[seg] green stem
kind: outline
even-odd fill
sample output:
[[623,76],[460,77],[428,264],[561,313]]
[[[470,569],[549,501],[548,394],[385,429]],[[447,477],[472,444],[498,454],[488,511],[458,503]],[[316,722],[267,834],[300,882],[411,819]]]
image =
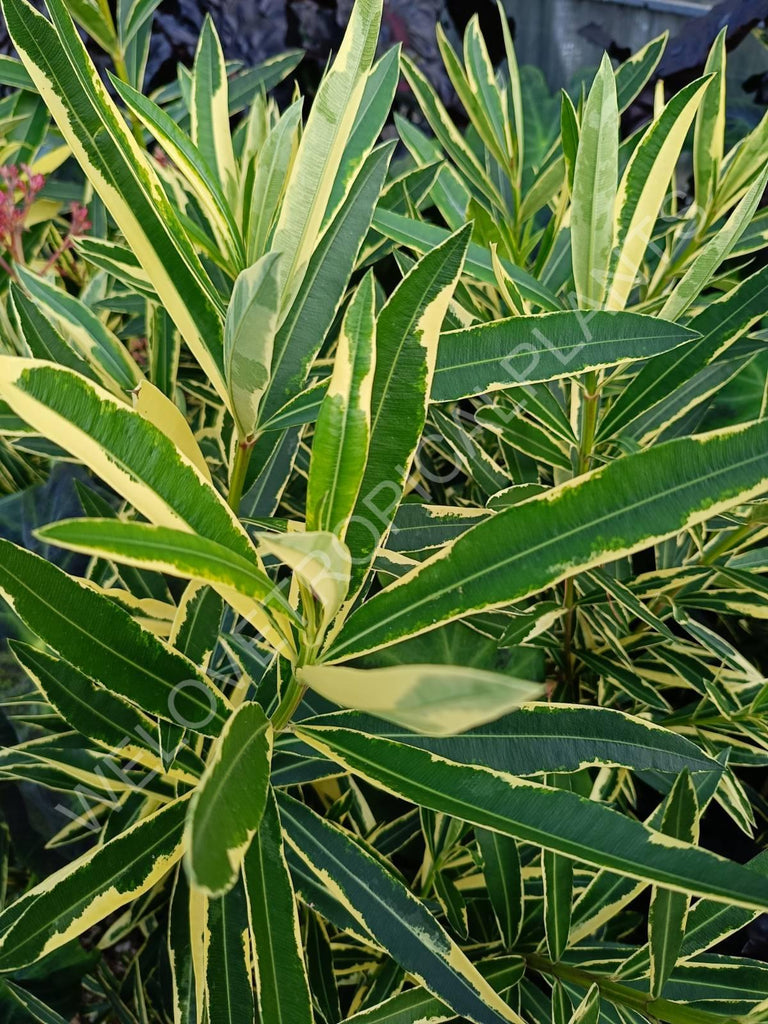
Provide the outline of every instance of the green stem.
[[238,441],[231,473],[229,492],[227,500],[233,511],[237,513],[241,499],[253,446],[249,441]]
[[562,963],[555,963],[537,954],[531,954],[525,958],[529,965],[536,971],[571,982],[587,990],[594,984],[598,986],[600,993],[610,1001],[638,1011],[668,1024],[723,1024],[723,1016],[672,1002],[662,998],[654,999],[647,993],[619,984],[601,976],[592,974]]
[[306,686],[300,683],[293,673],[288,683],[284,694],[276,710],[272,716],[272,723],[274,732],[279,733],[286,727],[291,720],[301,701],[306,690]]

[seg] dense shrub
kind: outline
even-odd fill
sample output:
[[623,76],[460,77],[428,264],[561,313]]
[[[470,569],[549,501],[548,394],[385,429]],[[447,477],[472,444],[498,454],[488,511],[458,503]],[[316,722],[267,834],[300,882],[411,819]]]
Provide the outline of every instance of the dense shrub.
[[[205,22],[192,68],[151,98],[141,92],[153,4],[70,9],[112,57],[115,73],[106,89],[62,0],[49,0],[49,21],[22,0],[4,0],[4,13],[21,62],[2,67],[19,88],[0,111],[7,163],[0,200],[4,349],[0,359],[0,457],[15,538],[0,540],[0,577],[13,667],[4,661],[3,858],[8,893],[0,919],[0,1004],[7,1019],[315,1023],[432,1021],[705,1024],[765,1021],[768,971],[743,932],[768,906],[765,769],[768,752],[762,625],[767,609],[764,313],[768,118],[727,151],[724,33],[714,42],[705,75],[668,97],[657,86],[655,118],[624,138],[619,117],[652,76],[666,44],[662,37],[615,69],[606,55],[589,88],[557,103],[517,60],[502,18],[505,60],[495,69],[476,20],[469,22],[461,56],[438,30],[439,51],[470,128],[460,130],[419,68],[393,48],[375,61],[381,0],[356,0],[342,44],[308,112],[298,95],[282,110],[266,93],[297,65],[294,53],[251,69],[228,69],[212,21]],[[381,139],[402,75],[433,134],[397,116],[401,148]]]

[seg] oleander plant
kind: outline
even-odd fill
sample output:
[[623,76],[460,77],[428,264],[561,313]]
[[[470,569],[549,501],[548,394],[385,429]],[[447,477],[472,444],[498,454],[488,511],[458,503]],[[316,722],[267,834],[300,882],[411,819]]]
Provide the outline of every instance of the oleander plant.
[[[592,81],[554,98],[518,59],[500,6],[506,61],[494,68],[476,19],[459,48],[438,29],[439,50],[467,120],[456,124],[419,68],[398,49],[376,53],[383,0],[355,0],[341,45],[313,97],[270,92],[299,62],[293,52],[251,70],[226,62],[212,21],[205,22],[192,68],[150,96],[142,88],[156,0],[98,2],[1,0],[18,58],[0,60],[0,78],[15,90],[0,102],[0,486],[25,529],[0,542],[0,592],[10,657],[2,661],[0,783],[0,1015],[3,1021],[211,1024],[758,1024],[768,1021],[768,968],[750,931],[768,910],[768,657],[768,434],[764,317],[768,311],[767,116],[726,150],[725,29],[715,40],[703,75],[669,97],[656,81],[654,117],[627,135],[621,115],[652,79],[667,41],[662,36],[616,68],[606,55]],[[83,33],[108,55],[107,72],[96,70]],[[71,488],[70,504],[52,500],[57,479]]]

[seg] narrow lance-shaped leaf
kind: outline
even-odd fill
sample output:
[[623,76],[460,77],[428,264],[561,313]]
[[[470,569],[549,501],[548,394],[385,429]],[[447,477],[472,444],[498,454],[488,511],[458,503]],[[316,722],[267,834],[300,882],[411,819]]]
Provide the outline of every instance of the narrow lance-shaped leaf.
[[659,36],[652,40],[636,53],[631,56],[618,67],[615,74],[618,105],[620,113],[625,110],[642,90],[657,66],[664,51],[670,33],[666,31]]
[[141,380],[143,375],[123,344],[81,300],[56,287],[20,265],[18,269],[19,278],[32,299],[56,319],[81,357],[97,372],[103,384],[117,393],[134,388]]
[[699,79],[685,87],[673,97],[645,134],[633,153],[622,178],[616,200],[614,247],[617,254],[614,263],[610,288],[606,303],[609,309],[623,309],[632,290],[676,163],[708,81]]
[[523,384],[531,384],[560,378],[664,353],[696,338],[694,331],[659,318],[634,313],[563,311],[530,316],[518,316],[442,333],[440,340],[431,394],[432,402],[445,402]]
[[76,371],[93,380],[96,373],[74,350],[57,331],[51,322],[39,309],[37,304],[21,290],[18,284],[11,282],[9,292],[11,310],[18,324],[18,329],[34,358],[51,361]]
[[111,83],[127,108],[153,135],[166,154],[181,171],[201,204],[215,236],[236,266],[244,262],[243,246],[237,224],[220,182],[200,152],[168,112],[138,91],[115,76],[110,76]]
[[176,871],[170,902],[168,930],[168,948],[173,1004],[174,1024],[197,1024],[197,997],[191,926],[192,909],[190,905],[190,888],[183,868],[180,864]]
[[71,577],[51,563],[4,540],[0,540],[0,591],[31,630],[70,663],[109,689],[136,704],[146,713],[193,727],[208,735],[217,735],[226,716],[226,702],[188,659],[167,647],[151,633],[145,630],[121,607],[82,582]]
[[331,666],[307,666],[299,671],[299,679],[334,703],[363,710],[415,731],[443,735],[462,731],[496,718],[518,705],[541,695],[543,684],[478,669],[444,665],[417,664],[364,670]]
[[[554,962],[560,961],[568,946],[573,900],[573,861],[552,850],[543,849],[541,855],[541,864],[544,901],[544,918],[546,946],[550,957]],[[568,790],[570,787],[567,775],[562,782],[555,775],[548,775],[547,779],[548,785]]]
[[52,0],[48,6],[54,26],[23,0],[5,0],[4,13],[14,44],[76,158],[146,271],[161,300],[222,399],[227,400],[222,371],[222,319],[211,284],[158,179],[102,83],[61,0]]
[[249,560],[254,550],[246,534],[226,504],[162,431],[124,404],[117,401],[99,387],[72,371],[42,361],[8,357],[0,362],[0,395],[41,435],[53,438],[66,450],[78,458],[152,522],[174,528],[186,527],[229,548]]
[[749,224],[761,200],[768,181],[768,167],[759,175],[726,222],[713,238],[702,248],[681,280],[677,284],[660,311],[659,316],[671,320],[677,320],[691,305],[707,285],[722,262],[726,259]]
[[700,217],[704,216],[717,188],[724,149],[726,117],[725,95],[726,91],[726,26],[721,29],[710,49],[704,69],[705,74],[712,75],[697,112],[694,131],[693,152],[695,199]]
[[345,201],[355,177],[377,142],[390,113],[400,77],[400,45],[387,51],[366,76],[354,123],[348,137],[327,207],[324,223],[328,223]]
[[574,170],[571,213],[571,245],[574,281],[579,306],[583,308],[599,308],[605,295],[613,240],[613,214],[618,173],[618,151],[619,119],[614,72],[608,55],[604,54],[601,64],[589,92],[581,120],[581,128]]
[[[373,220],[373,227],[388,238],[419,253],[427,253],[449,237],[450,232],[442,227],[395,213],[379,206]],[[557,311],[561,304],[553,294],[530,274],[508,261],[501,260],[501,264],[524,298],[549,311]],[[468,275],[496,287],[496,281],[491,252],[477,244],[470,244],[467,252],[465,270]]]
[[365,277],[348,308],[340,332],[333,373],[321,407],[314,436],[307,488],[307,529],[333,531],[343,538],[358,495],[367,460],[371,421],[371,392],[375,365],[376,343],[375,300],[374,279],[372,272]]
[[280,819],[274,795],[270,790],[260,827],[245,857],[243,869],[251,932],[254,943],[257,999],[260,1019],[278,1024],[313,1024],[312,1002],[303,955],[303,945],[294,893],[284,850]]
[[346,200],[323,233],[311,257],[299,291],[276,337],[269,385],[263,401],[263,417],[264,425],[304,388],[312,366],[344,296],[364,239],[368,232],[393,150],[393,143],[376,148],[364,163],[351,186]]
[[660,833],[608,807],[575,794],[474,765],[459,764],[426,751],[351,730],[304,726],[297,722],[295,733],[324,755],[377,786],[415,804],[591,864],[684,893],[710,896],[720,902],[759,908],[768,907],[768,880],[740,865]]
[[622,459],[500,513],[478,524],[354,612],[326,654],[326,660],[340,661],[386,645],[402,637],[426,632],[439,624],[485,608],[500,607],[537,592],[566,577],[650,545],[768,489],[764,452],[768,439],[768,423],[758,422],[729,430],[673,441]]
[[[454,1012],[424,988],[411,988],[386,999],[372,1007],[360,1010],[346,1019],[351,1024],[423,1024],[427,1021],[431,1024],[445,1024],[456,1019]],[[521,979],[525,969],[525,963],[521,957],[511,956],[496,956],[477,964],[477,969],[496,991],[502,994],[512,989]]]
[[463,264],[471,228],[466,226],[422,258],[401,282],[377,318],[377,351],[371,408],[371,428],[369,456],[347,533],[347,542],[354,560],[350,595],[359,591],[380,539],[386,535],[404,491],[425,421],[441,327]]
[[674,351],[651,358],[631,380],[614,401],[598,427],[597,439],[611,437],[671,394],[736,341],[763,315],[768,297],[768,268],[764,267],[751,275],[722,297],[708,303],[700,313],[688,322],[688,327],[701,333],[701,339]]
[[[114,754],[118,751],[125,759],[133,759],[154,770],[165,771],[168,766],[164,762],[157,723],[128,701],[95,682],[68,663],[21,642],[10,641],[13,654],[48,702],[71,727]],[[182,755],[181,761],[191,779],[195,779],[199,767],[195,755],[191,751]]]
[[237,887],[216,899],[207,899],[204,941],[205,979],[207,1019],[218,1024],[251,1024],[254,1018],[254,1003],[252,983],[252,955],[249,935],[246,902],[239,880]]
[[305,128],[284,198],[272,245],[273,250],[285,254],[280,270],[284,312],[288,309],[296,294],[316,244],[342,157],[362,96],[366,77],[373,63],[381,16],[382,0],[358,0],[350,15],[344,38],[332,67],[321,82]]
[[[650,979],[651,996],[657,999],[661,994],[665,983],[674,969],[684,936],[689,902],[688,894],[656,888],[652,895],[649,913]],[[660,829],[662,833],[687,842],[696,842],[698,831],[698,811],[696,795],[689,773],[683,772],[679,776],[666,801]]]
[[183,854],[183,824],[187,801],[183,797],[143,819],[103,845],[89,851],[25,893],[0,914],[0,970],[13,971],[32,963],[75,938],[145,892],[162,879]]
[[263,815],[267,797],[272,746],[272,728],[260,705],[245,702],[229,719],[219,737],[188,809],[187,820],[188,845],[184,862],[192,885],[210,896],[220,896],[231,889],[237,878],[242,862]]
[[250,198],[244,197],[247,228],[248,262],[254,262],[265,253],[270,233],[278,207],[286,186],[286,180],[295,155],[301,128],[302,101],[300,97],[285,111],[270,132],[256,157]]
[[192,72],[192,84],[190,104],[192,138],[207,164],[214,170],[224,194],[232,201],[235,195],[237,171],[229,122],[228,82],[225,62],[219,38],[210,15],[206,15],[199,39]]
[[[61,521],[40,529],[39,536],[46,541],[69,549],[184,578],[206,581],[218,586],[226,596],[230,589],[246,597],[257,600],[294,619],[297,623],[301,621],[281,591],[265,573],[256,566],[255,559],[248,560],[217,543],[184,531],[135,522],[126,522],[116,519],[75,519]],[[229,594],[236,607],[242,604]]]
[[400,965],[426,988],[448,1004],[457,1013],[478,1024],[522,1024],[522,1019],[506,1005],[419,900],[358,841],[289,796],[278,793],[278,803],[286,839],[294,851],[328,887],[349,912]]
[[591,986],[589,990],[573,1013],[568,1024],[597,1024],[600,1019],[600,986],[596,983]]
[[506,948],[513,948],[521,930],[524,913],[524,881],[516,839],[477,827],[475,835],[481,852],[484,878],[495,916]]
[[261,400],[268,384],[278,318],[280,295],[278,275],[281,257],[279,253],[269,252],[240,274],[235,282],[226,317],[224,333],[224,362],[226,379],[239,438],[245,439],[251,436],[256,426]]

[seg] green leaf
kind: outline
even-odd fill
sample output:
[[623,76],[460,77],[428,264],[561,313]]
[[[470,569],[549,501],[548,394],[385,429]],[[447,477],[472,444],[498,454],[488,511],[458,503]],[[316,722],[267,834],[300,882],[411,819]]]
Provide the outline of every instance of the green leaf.
[[678,158],[687,134],[709,79],[699,79],[686,86],[672,98],[646,132],[633,152],[620,183],[616,203],[616,222],[614,236],[615,258],[606,306],[611,309],[623,309],[631,292]]
[[[412,988],[388,998],[370,1008],[359,1011],[346,1019],[349,1024],[425,1024],[440,1024],[455,1020],[455,1012],[423,988]],[[479,962],[477,968],[479,972],[497,992],[503,993],[516,985],[524,972],[524,962],[521,957],[503,956]]]
[[230,717],[218,738],[188,809],[187,820],[188,846],[185,857],[185,864],[192,885],[210,896],[220,896],[230,890],[236,882],[243,860],[253,837],[259,827],[267,799],[272,743],[272,728],[260,705],[246,702]]
[[768,424],[761,422],[725,431],[672,441],[623,459],[501,512],[479,524],[351,614],[325,656],[326,660],[340,661],[386,645],[405,636],[416,635],[471,612],[512,603],[576,573],[646,547],[764,491],[768,487],[763,456],[768,439]]
[[404,76],[415,96],[417,101],[437,140],[454,163],[464,178],[489,199],[502,208],[504,204],[499,192],[483,164],[452,120],[437,93],[421,70],[405,53],[402,58],[402,67]]
[[493,910],[505,947],[509,949],[514,947],[522,928],[524,913],[524,883],[518,846],[515,839],[477,827],[475,835],[482,857],[483,874]]
[[435,364],[440,330],[462,268],[471,229],[468,225],[422,258],[400,283],[378,315],[376,327],[377,346],[376,365],[372,388],[369,454],[347,535],[347,542],[353,557],[352,596],[359,590],[380,541],[387,534],[404,489],[423,428]]
[[239,883],[237,888],[216,899],[207,900],[205,956],[207,1008],[207,1019],[218,1024],[252,1024],[254,1017],[254,1003],[251,973],[252,960],[246,903],[242,887]]
[[235,197],[237,186],[237,171],[229,123],[229,103],[227,73],[220,41],[211,17],[207,15],[204,20],[198,43],[193,66],[190,105],[192,140],[199,150],[205,163],[213,170],[222,190],[231,202]]
[[[37,532],[41,539],[65,548],[184,578],[210,582],[219,586],[226,596],[229,589],[290,616],[296,623],[300,620],[280,589],[256,564],[255,558],[248,560],[220,544],[188,532],[136,522],[127,522],[116,519],[75,519],[61,521],[42,528]],[[233,598],[235,606],[242,604]]]
[[303,956],[303,946],[293,888],[283,846],[279,814],[273,793],[269,792],[260,827],[245,857],[243,872],[248,903],[250,927],[254,942],[258,1008],[261,1020],[282,1024],[313,1024],[312,1003]]
[[595,982],[591,987],[570,1018],[569,1024],[598,1024],[600,1017],[600,986]]
[[338,171],[362,98],[367,75],[373,63],[381,18],[382,0],[358,0],[349,17],[344,37],[333,65],[321,82],[302,136],[273,238],[272,249],[283,254],[279,277],[284,298],[283,308],[287,309],[295,298],[316,246]]
[[[568,946],[573,900],[573,861],[551,850],[543,849],[541,855],[541,864],[544,901],[544,920],[546,945],[550,958],[555,962],[560,961]],[[556,776],[549,776],[549,784],[557,787],[558,783]],[[569,785],[559,787],[567,790]]]
[[724,150],[726,118],[726,45],[727,27],[723,26],[712,44],[704,69],[704,74],[711,76],[696,116],[693,145],[693,153],[695,197],[700,217],[707,210],[716,192]]
[[416,977],[420,983],[459,1014],[478,1024],[499,1024],[503,1021],[522,1024],[522,1019],[504,1003],[419,900],[357,840],[287,795],[278,792],[277,797],[286,840],[297,855],[319,877],[330,882],[335,895],[359,924],[364,927],[403,969]]
[[543,684],[478,669],[444,665],[416,664],[364,670],[331,666],[307,666],[299,670],[298,678],[333,703],[364,710],[405,728],[437,735],[445,735],[466,730],[496,718],[522,703],[541,695]]
[[623,112],[639,94],[647,83],[657,66],[665,49],[670,33],[666,31],[649,42],[636,53],[631,56],[618,67],[615,74],[617,96],[619,111]]
[[20,333],[35,358],[54,362],[94,379],[94,372],[90,367],[58,333],[51,322],[38,308],[38,304],[34,302],[12,280],[9,291],[11,307],[16,319]]
[[579,140],[574,169],[571,212],[571,243],[573,274],[578,305],[582,308],[595,309],[601,306],[605,297],[613,242],[613,212],[616,195],[618,170],[619,120],[614,72],[608,55],[604,54],[583,110]]
[[368,232],[393,151],[393,144],[387,144],[374,150],[363,165],[353,183],[346,200],[322,235],[312,255],[297,296],[275,340],[270,382],[263,400],[262,416],[264,425],[304,388],[312,366],[344,296],[362,244]]
[[202,998],[202,978],[196,987],[192,929],[192,919],[198,902],[204,900],[203,896],[193,897],[194,903],[190,899],[190,888],[183,868],[180,864],[176,871],[170,901],[168,935],[168,947],[174,1014],[174,1021],[183,1021],[189,1024],[198,1024],[198,987]]
[[14,984],[6,978],[1,982],[0,992],[4,995],[9,994],[13,1001],[27,1013],[28,1018],[43,1024],[67,1024],[67,1020],[57,1012],[46,1005],[31,992]]
[[246,262],[239,230],[224,189],[216,175],[200,151],[167,112],[140,92],[116,77],[110,76],[111,83],[131,114],[139,120],[151,133],[167,155],[182,172],[186,180],[201,204],[214,234],[236,267]]
[[251,193],[247,208],[247,234],[248,262],[254,262],[266,252],[273,223],[286,186],[286,182],[298,142],[301,125],[302,99],[297,99],[282,115],[270,132],[255,159]]
[[366,76],[361,99],[355,117],[355,121],[346,143],[327,208],[325,219],[326,223],[334,216],[346,199],[352,183],[360,168],[367,159],[380,136],[391,110],[400,76],[400,49],[399,44],[386,52]]
[[111,390],[118,393],[135,388],[142,378],[141,372],[123,344],[81,300],[54,286],[42,278],[20,265],[17,270],[20,281],[32,299],[56,319],[62,332],[68,335],[78,353],[98,374],[103,384]]
[[[124,758],[137,761],[154,770],[166,771],[157,723],[143,713],[133,704],[93,681],[68,663],[18,641],[11,641],[10,646],[14,655],[48,702],[72,728],[113,753],[119,751]],[[189,777],[194,780],[199,770],[196,756],[190,752],[182,754],[182,763]]]
[[236,278],[226,317],[224,332],[224,368],[239,438],[244,439],[251,436],[257,423],[260,403],[268,384],[280,304],[279,276],[280,254],[269,252]]
[[349,518],[353,511],[365,470],[371,429],[371,394],[375,369],[376,349],[375,292],[373,274],[369,273],[363,280],[347,310],[340,332],[332,377],[320,410],[314,436],[307,488],[306,526],[308,530],[334,531],[343,540]]
[[181,857],[183,848],[182,834],[187,799],[179,799],[146,817],[103,845],[89,851],[28,891],[0,914],[0,971],[12,971],[28,965],[80,935],[154,886]]
[[51,438],[89,467],[150,521],[176,529],[183,525],[249,560],[254,552],[247,535],[227,505],[163,432],[131,409],[76,373],[41,361],[7,357],[0,360],[0,396],[42,435]]
[[113,692],[123,696],[149,714],[190,726],[208,735],[217,735],[226,716],[226,702],[190,660],[166,646],[151,633],[141,628],[130,615],[115,603],[45,560],[6,541],[0,539],[0,591],[31,630],[71,664]]
[[700,251],[685,274],[677,284],[660,311],[659,316],[676,321],[689,307],[707,285],[722,262],[727,258],[752,219],[768,183],[768,167],[756,179],[746,194],[723,226],[717,233]]
[[768,907],[768,881],[756,873],[704,850],[665,836],[609,808],[565,790],[547,787],[500,771],[453,762],[425,750],[347,729],[305,727],[297,722],[294,727],[297,735],[323,754],[382,789],[421,806],[569,857],[686,894],[708,896],[720,902],[761,909]]
[[[402,215],[379,206],[373,219],[373,227],[388,238],[419,253],[427,253],[450,237],[450,230]],[[532,276],[509,261],[501,260],[504,270],[515,283],[523,297],[548,311],[557,311],[561,304],[549,290]],[[470,244],[466,254],[465,273],[484,283],[497,286],[490,251],[476,244]]]
[[686,768],[694,772],[723,771],[718,762],[710,759],[693,742],[663,726],[610,708],[548,703],[532,703],[513,711],[500,720],[450,737],[426,736],[388,725],[371,716],[349,712],[338,712],[305,722],[308,726],[326,724],[363,731],[431,751],[439,756],[517,775],[532,776],[543,773],[570,773],[594,766],[614,766],[643,771],[659,771],[676,775]]
[[674,351],[651,358],[633,378],[614,401],[598,427],[597,439],[604,439],[617,433],[687,382],[699,371],[737,340],[763,315],[768,295],[768,268],[762,268],[720,298],[708,303],[704,310],[687,323],[688,328],[699,332],[701,339]]
[[222,319],[213,288],[162,187],[145,154],[139,148],[100,79],[67,12],[63,0],[52,0],[48,6],[54,26],[23,0],[5,0],[4,13],[14,44],[38,89],[55,116],[58,127],[153,284],[161,300],[222,399],[227,400],[222,371]]
[[[649,914],[650,990],[652,998],[659,998],[666,982],[673,970],[684,938],[689,901],[688,894],[656,888],[652,895]],[[690,776],[686,771],[679,776],[666,800],[660,830],[664,834],[690,843],[696,841],[698,832],[698,809],[696,795]]]

